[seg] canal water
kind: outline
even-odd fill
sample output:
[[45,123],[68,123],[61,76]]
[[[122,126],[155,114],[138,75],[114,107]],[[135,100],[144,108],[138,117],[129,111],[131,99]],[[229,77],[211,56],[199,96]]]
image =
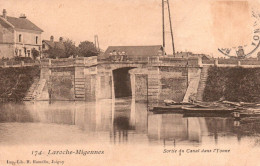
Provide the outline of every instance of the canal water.
[[260,119],[256,117],[254,118],[243,118],[239,120],[235,120],[232,116],[229,117],[211,116],[206,117],[202,115],[198,116],[194,115],[176,114],[157,114],[147,111],[147,103],[136,102],[128,97],[123,99],[107,100],[103,100],[88,103],[80,102],[62,101],[49,103],[44,101],[38,102],[29,102],[21,104],[13,103],[8,103],[0,105],[0,145],[39,145],[88,144],[96,143],[109,144],[122,144],[166,146],[176,147],[184,145],[200,146],[203,145],[226,145],[230,144],[238,146],[246,146],[251,147],[260,146]]

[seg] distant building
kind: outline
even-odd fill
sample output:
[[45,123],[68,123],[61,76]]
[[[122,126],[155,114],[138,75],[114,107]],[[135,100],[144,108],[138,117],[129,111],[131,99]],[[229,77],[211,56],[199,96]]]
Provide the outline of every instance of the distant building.
[[26,17],[23,13],[19,18],[7,16],[7,12],[4,8],[3,13],[3,14],[0,18],[0,58],[5,57],[11,58],[15,56],[26,57],[32,57],[32,50],[34,49],[40,52],[42,48],[41,35],[43,31],[43,30],[38,27],[26,18]]
[[163,52],[163,47],[160,45],[155,45],[153,46],[109,46],[103,55],[98,58],[101,59],[106,59],[110,58],[111,59],[136,58],[144,58],[156,56],[162,56]]
[[52,36],[51,35],[50,40],[43,40],[42,43],[42,49],[43,55],[44,57],[48,57],[48,55],[47,51],[51,49],[51,48],[54,49],[54,48],[56,49],[65,50],[64,42],[62,37],[59,38],[59,41],[54,41],[54,37]]

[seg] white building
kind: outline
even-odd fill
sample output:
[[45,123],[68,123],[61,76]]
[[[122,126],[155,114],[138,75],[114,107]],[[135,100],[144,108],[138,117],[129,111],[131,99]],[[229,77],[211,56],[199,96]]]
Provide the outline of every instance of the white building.
[[7,58],[11,58],[16,56],[25,57],[32,57],[32,50],[34,49],[40,52],[41,52],[42,48],[42,44],[41,35],[43,31],[43,30],[38,27],[30,21],[28,20],[24,14],[19,17],[19,18],[7,16],[7,12],[4,8],[3,13],[3,14],[0,18],[0,58],[4,57]]

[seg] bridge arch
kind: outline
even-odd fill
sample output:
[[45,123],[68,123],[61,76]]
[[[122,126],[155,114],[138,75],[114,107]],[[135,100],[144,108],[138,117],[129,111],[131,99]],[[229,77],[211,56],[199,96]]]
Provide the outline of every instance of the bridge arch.
[[112,70],[113,86],[115,98],[127,97],[132,96],[132,88],[131,81],[133,83],[131,80],[130,74],[129,71],[137,67],[121,67],[123,68],[119,68]]

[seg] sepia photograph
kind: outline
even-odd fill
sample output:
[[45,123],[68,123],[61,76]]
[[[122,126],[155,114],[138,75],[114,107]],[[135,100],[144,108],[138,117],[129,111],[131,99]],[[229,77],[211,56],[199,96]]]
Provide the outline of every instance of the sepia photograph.
[[260,166],[260,0],[85,0],[0,0],[0,166],[78,166],[192,166]]

